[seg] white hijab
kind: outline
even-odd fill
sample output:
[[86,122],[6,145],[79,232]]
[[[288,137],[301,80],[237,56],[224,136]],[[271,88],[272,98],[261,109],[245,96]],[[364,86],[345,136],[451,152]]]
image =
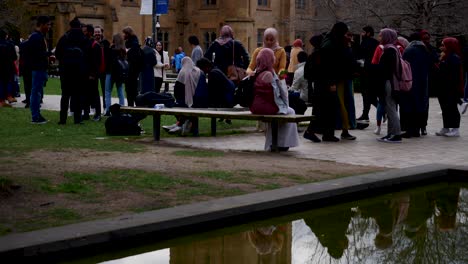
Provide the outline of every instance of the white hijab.
[[182,67],[180,71],[176,80],[184,84],[185,88],[185,102],[190,108],[193,104],[193,97],[201,74],[201,70],[193,64],[192,58],[188,57],[184,57],[182,60]]

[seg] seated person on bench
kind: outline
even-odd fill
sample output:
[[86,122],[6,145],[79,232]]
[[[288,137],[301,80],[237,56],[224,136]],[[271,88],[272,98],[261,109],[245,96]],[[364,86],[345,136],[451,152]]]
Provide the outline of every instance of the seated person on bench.
[[[193,63],[190,57],[184,57],[182,60],[182,67],[178,75],[174,88],[174,96],[176,100],[176,107],[203,108],[208,108],[208,92],[205,74],[197,67]],[[198,117],[192,117],[176,116],[177,122],[170,126],[163,126],[163,128],[170,133],[179,133],[183,135],[190,133],[196,136],[198,135]]]

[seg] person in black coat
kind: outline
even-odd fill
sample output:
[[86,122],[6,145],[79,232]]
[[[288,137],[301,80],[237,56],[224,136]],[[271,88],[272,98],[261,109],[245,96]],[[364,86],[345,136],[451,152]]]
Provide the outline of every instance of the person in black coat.
[[70,28],[59,40],[56,47],[55,54],[59,62],[59,68],[61,88],[62,91],[60,103],[60,119],[58,124],[65,125],[67,120],[69,105],[74,117],[74,124],[82,124],[82,118],[81,113],[83,109],[83,99],[87,76],[85,53],[88,42],[81,29],[81,23],[78,18],[75,18],[69,22]]
[[101,121],[101,107],[99,91],[99,82],[100,70],[102,55],[102,50],[100,44],[93,38],[94,32],[94,27],[91,25],[86,25],[84,31],[86,37],[88,41],[86,55],[85,57],[86,59],[88,74],[86,89],[84,112],[83,119],[88,120],[89,118],[90,108],[95,108],[95,114],[93,118],[94,121]]
[[8,83],[13,80],[14,72],[14,62],[17,58],[17,57],[14,45],[6,40],[7,36],[7,32],[0,28],[0,57],[2,58],[0,61],[0,107],[12,107],[6,101],[7,95],[7,91]]
[[226,75],[228,66],[233,64],[238,67],[245,69],[247,69],[250,61],[249,56],[247,52],[241,42],[237,40],[234,40],[234,35],[233,31],[231,27],[226,25],[221,28],[220,36],[208,49],[205,54],[204,57],[213,62],[214,65],[218,68]]
[[129,25],[123,29],[124,38],[126,42],[125,45],[127,49],[127,59],[129,66],[129,73],[126,82],[125,86],[127,97],[128,106],[135,106],[135,99],[138,93],[138,79],[142,69],[143,61],[142,63],[143,58],[142,51],[140,47],[139,41],[133,29]]

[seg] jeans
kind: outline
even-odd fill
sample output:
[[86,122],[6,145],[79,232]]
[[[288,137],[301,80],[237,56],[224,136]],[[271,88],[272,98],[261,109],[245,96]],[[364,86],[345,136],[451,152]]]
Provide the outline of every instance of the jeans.
[[390,135],[401,135],[401,131],[400,122],[397,109],[397,104],[395,100],[392,95],[392,88],[393,90],[391,83],[387,79],[385,87],[385,107],[387,114],[388,121],[387,122],[387,134]]
[[465,79],[464,94],[464,101],[467,102],[468,102],[468,72],[465,72]]
[[[106,74],[106,78],[105,85],[106,83],[105,94],[105,113],[109,112],[109,108],[111,105],[112,90],[113,88],[114,82],[111,77],[111,74]],[[125,106],[125,99],[123,91],[123,83],[115,83],[117,88],[117,92],[119,100],[119,104],[123,106],[124,104]]]
[[43,94],[43,88],[48,76],[46,71],[32,71],[32,87],[30,101],[30,108],[33,120],[37,120],[41,117],[40,110],[40,104]]

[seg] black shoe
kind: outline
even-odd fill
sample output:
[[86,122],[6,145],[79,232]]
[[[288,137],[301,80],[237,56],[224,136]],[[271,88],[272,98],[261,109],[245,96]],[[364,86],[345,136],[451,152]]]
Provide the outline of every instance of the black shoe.
[[101,115],[96,115],[93,117],[93,121],[97,122],[101,121]]
[[110,113],[111,112],[106,111],[108,112],[105,112],[104,116],[107,117],[111,116]]
[[315,143],[320,143],[321,141],[315,134],[308,131],[306,131],[303,136],[306,139],[310,140]]
[[341,135],[341,139],[351,140],[355,140],[356,138],[357,137],[350,135],[352,134],[346,133],[342,133]]
[[58,125],[65,125],[66,123],[66,121],[60,121],[59,120]]
[[360,117],[355,120],[359,121],[364,122],[369,122],[370,121],[368,116],[362,115]]
[[30,104],[28,103],[26,103],[24,107],[25,108],[30,108]]
[[388,143],[400,143],[402,142],[402,138],[401,135],[387,135],[387,136],[376,140],[379,140],[377,141]]
[[400,137],[405,138],[411,138],[412,137],[412,133],[408,132],[406,132],[400,135],[402,136]]
[[322,141],[327,142],[339,142],[340,140],[340,139],[334,136],[323,136],[322,139]]
[[278,151],[281,151],[285,152],[289,150],[289,147],[278,147]]
[[85,124],[81,121],[75,121],[74,124],[77,125],[82,125]]
[[33,124],[45,124],[49,121],[44,118],[45,117],[40,116],[39,118],[35,119],[34,119],[30,122]]
[[28,104],[29,103],[27,99],[20,101],[25,104]]
[[420,134],[423,136],[427,135],[427,131],[425,127],[420,129],[421,130]]

